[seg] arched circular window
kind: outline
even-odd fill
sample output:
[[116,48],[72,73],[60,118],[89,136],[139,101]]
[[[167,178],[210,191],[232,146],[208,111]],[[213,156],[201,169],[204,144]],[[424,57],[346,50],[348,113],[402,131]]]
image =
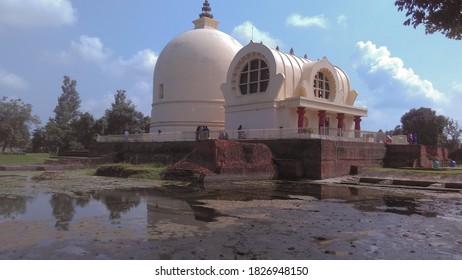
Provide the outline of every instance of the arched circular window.
[[319,71],[315,76],[313,83],[314,96],[320,98],[329,99],[331,96],[331,89],[333,85],[330,78],[328,76],[324,71]]
[[240,74],[239,82],[239,86],[241,94],[245,95],[249,94],[266,92],[269,82],[269,69],[267,64],[264,60],[260,59],[255,59],[248,62],[244,67]]

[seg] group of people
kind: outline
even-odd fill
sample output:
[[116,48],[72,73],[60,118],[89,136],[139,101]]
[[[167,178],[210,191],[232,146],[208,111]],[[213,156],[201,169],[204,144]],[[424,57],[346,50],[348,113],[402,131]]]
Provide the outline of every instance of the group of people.
[[209,126],[198,126],[196,129],[196,141],[209,139],[210,135],[210,131],[208,127]]
[[[208,127],[209,126],[197,126],[196,131],[196,141],[210,139],[210,131]],[[241,124],[238,128],[238,139],[244,139],[246,138],[246,134]],[[220,132],[218,136],[218,139],[228,140],[229,138],[228,134],[225,130],[224,132]]]
[[226,132],[220,132],[218,138],[224,140],[228,140],[229,138],[228,133]]
[[[124,132],[124,141],[127,142],[129,141],[129,136],[130,134],[127,128]],[[137,129],[134,134],[134,141],[139,141],[140,139],[140,133]]]

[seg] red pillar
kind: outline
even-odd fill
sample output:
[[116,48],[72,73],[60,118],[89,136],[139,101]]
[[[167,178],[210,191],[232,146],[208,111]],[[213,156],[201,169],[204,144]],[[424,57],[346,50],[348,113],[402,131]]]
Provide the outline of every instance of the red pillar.
[[360,124],[361,120],[361,116],[354,116],[354,121],[355,125],[354,127],[355,133],[355,137],[358,138],[360,137],[361,126]]
[[344,125],[344,121],[345,115],[344,113],[338,113],[337,116],[338,123],[337,128],[337,135],[339,136],[343,136]]
[[306,110],[305,112],[305,107],[297,107],[298,121],[298,132],[301,133],[304,127],[304,117]]
[[323,135],[324,134],[325,134],[326,116],[326,111],[324,110],[320,110],[318,111],[319,123],[319,134]]

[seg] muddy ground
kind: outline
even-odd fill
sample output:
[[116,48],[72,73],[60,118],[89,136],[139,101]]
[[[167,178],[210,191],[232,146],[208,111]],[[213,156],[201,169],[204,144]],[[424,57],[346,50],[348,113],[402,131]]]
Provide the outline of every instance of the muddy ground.
[[[268,181],[234,180],[225,181],[213,178],[200,185],[174,184],[170,182],[123,179],[91,176],[83,170],[72,171],[66,170],[45,175],[43,171],[7,171],[0,171],[0,259],[218,259],[341,259],[462,259],[462,195],[458,190],[424,189],[357,184],[357,177],[345,177],[322,181]],[[357,176],[394,178],[406,175],[365,171]],[[459,180],[458,178],[441,178],[429,174],[426,179]]]

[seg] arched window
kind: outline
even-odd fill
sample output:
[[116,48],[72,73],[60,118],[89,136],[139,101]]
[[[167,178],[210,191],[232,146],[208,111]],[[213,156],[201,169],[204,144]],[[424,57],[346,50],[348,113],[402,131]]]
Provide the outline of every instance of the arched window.
[[331,95],[331,82],[326,73],[320,71],[316,74],[313,82],[314,96],[320,98],[329,99]]
[[244,67],[240,74],[239,85],[240,90],[242,95],[257,93],[261,93],[266,92],[269,82],[269,71],[267,63],[261,59],[254,59],[247,63]]

